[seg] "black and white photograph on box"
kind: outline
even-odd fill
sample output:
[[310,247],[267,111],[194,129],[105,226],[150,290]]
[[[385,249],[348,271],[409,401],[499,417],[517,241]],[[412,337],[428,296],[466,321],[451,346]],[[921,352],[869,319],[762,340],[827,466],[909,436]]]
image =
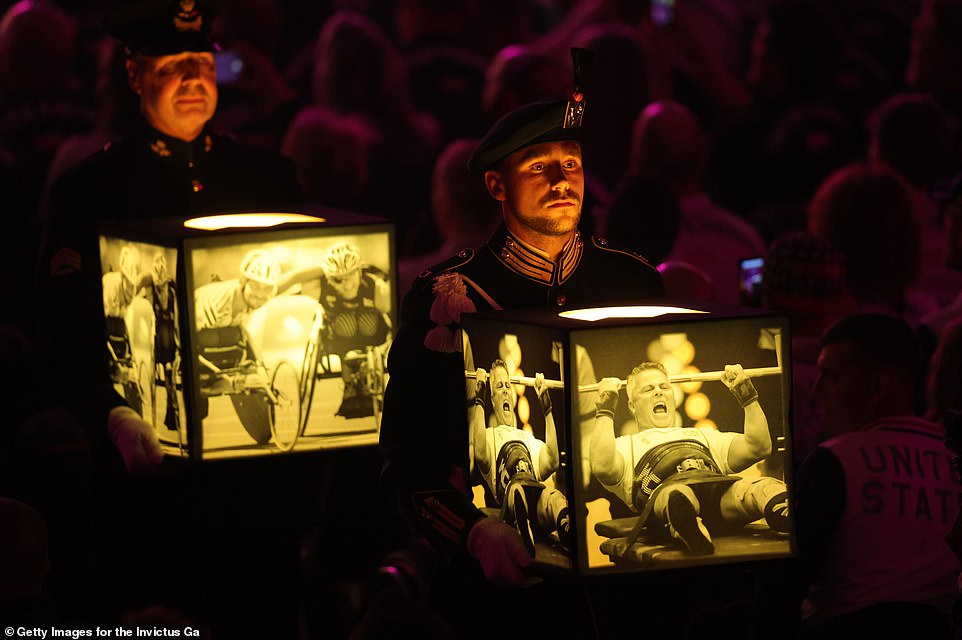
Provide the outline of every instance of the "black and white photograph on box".
[[203,458],[227,457],[372,444],[376,442],[386,375],[385,363],[392,336],[393,321],[390,237],[387,231],[377,233],[290,237],[264,236],[264,240],[200,246],[185,251],[192,288],[193,353]]
[[188,456],[182,380],[176,273],[177,252],[174,248],[111,237],[100,236],[100,248],[107,351],[112,381],[127,403],[154,427],[165,454]]
[[562,344],[537,335],[528,328],[520,327],[519,333],[463,333],[471,474],[475,505],[517,529],[536,564],[569,569],[572,565],[572,539],[570,514],[561,460],[565,446],[564,431],[565,419]]
[[589,332],[577,346],[578,405],[593,405],[593,413],[580,421],[581,477],[576,485],[586,505],[586,568],[654,569],[785,556],[792,554],[790,501],[784,461],[788,455],[787,386],[782,347],[783,329],[764,319],[735,325],[715,322],[672,326],[670,334],[639,326],[627,332]]

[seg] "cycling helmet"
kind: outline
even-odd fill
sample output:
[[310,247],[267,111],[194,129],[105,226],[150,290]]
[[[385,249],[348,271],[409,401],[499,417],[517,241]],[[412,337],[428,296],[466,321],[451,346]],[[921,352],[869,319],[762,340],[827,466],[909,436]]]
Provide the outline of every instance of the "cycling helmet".
[[241,261],[240,270],[242,274],[246,279],[276,287],[281,271],[280,265],[276,257],[268,251],[259,249],[255,249],[248,252]]
[[168,270],[166,258],[163,253],[159,253],[154,256],[152,266],[152,279],[155,286],[159,286],[167,282],[170,278]]
[[133,283],[137,282],[139,278],[140,268],[140,260],[139,251],[131,245],[125,245],[120,249],[119,262],[119,269],[124,278]]
[[342,276],[352,272],[359,268],[361,264],[361,260],[359,250],[353,245],[346,241],[337,243],[330,247],[322,263],[322,268],[327,276]]

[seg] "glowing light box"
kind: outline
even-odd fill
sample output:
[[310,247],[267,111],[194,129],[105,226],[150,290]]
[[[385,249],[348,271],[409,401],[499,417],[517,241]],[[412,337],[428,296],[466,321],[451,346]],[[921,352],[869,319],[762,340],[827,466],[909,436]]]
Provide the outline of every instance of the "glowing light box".
[[386,375],[384,366],[396,319],[396,285],[393,226],[381,219],[342,212],[315,214],[250,214],[210,217],[187,224],[173,220],[104,223],[101,228],[100,247],[107,352],[112,379],[119,394],[153,426],[167,455],[193,460],[269,455],[376,444]]
[[659,307],[618,307],[594,309],[508,311],[463,315],[470,469],[475,505],[515,526],[533,553],[537,572],[582,575],[653,570],[786,557],[794,553],[790,466],[790,337],[787,316],[766,311],[701,303],[668,303]]

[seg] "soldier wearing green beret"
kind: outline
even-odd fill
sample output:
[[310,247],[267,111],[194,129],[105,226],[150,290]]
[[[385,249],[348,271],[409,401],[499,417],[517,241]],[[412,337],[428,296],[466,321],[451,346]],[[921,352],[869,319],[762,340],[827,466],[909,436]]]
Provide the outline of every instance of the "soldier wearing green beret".
[[[461,312],[538,307],[572,308],[661,297],[666,294],[659,274],[642,256],[613,246],[603,238],[583,237],[579,231],[585,183],[579,135],[586,102],[579,88],[579,59],[575,57],[576,87],[570,100],[533,103],[512,111],[496,123],[480,143],[469,163],[502,207],[503,223],[484,247],[465,249],[452,258],[421,273],[402,304],[399,329],[389,357],[389,376],[379,443],[386,460],[382,478],[385,489],[416,532],[428,539],[458,574],[483,573],[494,594],[501,588],[490,585],[526,586],[532,581],[524,571],[532,560],[517,530],[495,518],[487,518],[474,506],[468,493],[468,430],[464,400],[464,362],[458,331]],[[425,418],[425,374],[432,373],[430,416]],[[445,611],[452,621],[459,623],[457,612]]]

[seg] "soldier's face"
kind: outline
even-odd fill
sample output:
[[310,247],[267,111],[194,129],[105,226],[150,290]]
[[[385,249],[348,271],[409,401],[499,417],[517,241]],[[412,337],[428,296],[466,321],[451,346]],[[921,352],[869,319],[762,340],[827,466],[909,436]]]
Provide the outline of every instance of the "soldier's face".
[[676,407],[673,389],[667,376],[658,369],[648,369],[629,378],[626,388],[629,409],[634,417],[639,429],[673,426],[674,416]]
[[341,299],[346,300],[352,300],[358,296],[361,277],[359,268],[346,274],[338,276],[326,276],[329,282]]
[[563,236],[573,232],[580,220],[584,182],[580,144],[572,141],[542,143],[524,148],[505,158],[496,170],[486,172],[485,179],[492,196],[503,203],[504,217],[510,229],[522,229],[542,236]]
[[490,375],[491,395],[492,404],[494,409],[494,414],[499,424],[509,426],[514,425],[513,415],[515,404],[515,399],[514,390],[509,380],[508,372],[503,367],[497,367],[492,370]]
[[180,54],[161,56],[142,56],[127,62],[128,79],[133,90],[140,95],[141,112],[148,123],[163,133],[187,141],[194,140],[214,114],[217,103],[216,69],[213,54],[208,52],[185,52]]

